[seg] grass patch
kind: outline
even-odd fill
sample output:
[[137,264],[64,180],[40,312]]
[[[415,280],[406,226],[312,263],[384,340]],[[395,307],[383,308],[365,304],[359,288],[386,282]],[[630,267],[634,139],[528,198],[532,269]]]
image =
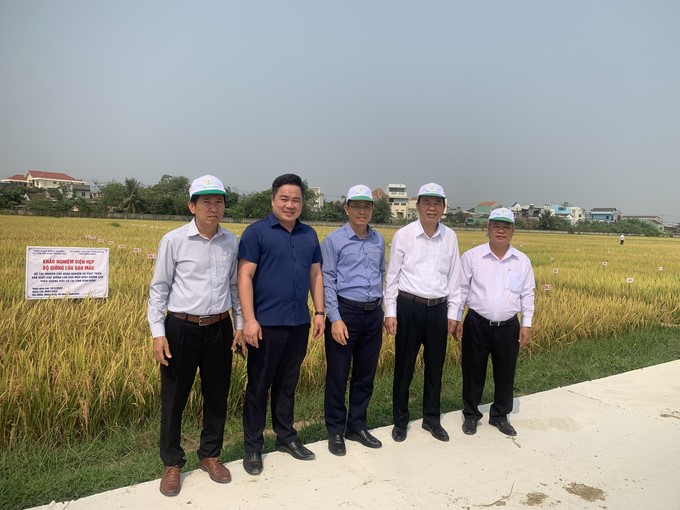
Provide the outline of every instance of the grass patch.
[[[46,441],[16,443],[12,448],[0,451],[0,508],[12,510],[77,498],[112,489],[158,478],[162,469],[157,450],[159,420],[155,418],[144,426],[102,431],[93,441],[53,445]],[[516,381],[516,397],[680,359],[680,332],[674,328],[655,328],[599,339],[583,340],[531,356],[523,355],[518,365]],[[303,442],[312,442],[326,438],[323,410],[323,391],[299,393],[296,407],[299,435]],[[376,378],[374,395],[368,415],[370,428],[392,424],[391,398],[392,394],[392,378],[389,370]],[[462,408],[461,388],[462,378],[459,367],[447,365],[444,374],[442,401],[442,412],[448,412]],[[242,420],[237,416],[229,416],[222,459],[228,461],[243,458]],[[184,428],[183,445],[187,453],[187,470],[197,469],[196,453],[200,431],[192,419],[188,419]],[[412,386],[410,408],[412,420],[422,417],[422,373],[416,372]],[[274,439],[269,424],[265,442],[265,451],[273,451]],[[491,400],[494,388],[489,376],[483,399],[485,403]]]

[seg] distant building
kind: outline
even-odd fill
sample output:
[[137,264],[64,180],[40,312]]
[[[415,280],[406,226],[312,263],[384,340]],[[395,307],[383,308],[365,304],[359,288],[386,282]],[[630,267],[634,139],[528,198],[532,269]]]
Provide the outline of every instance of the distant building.
[[28,170],[24,176],[17,174],[7,178],[0,180],[0,182],[12,183],[26,187],[32,187],[44,189],[60,189],[65,185],[69,192],[74,192],[73,187],[78,185],[80,194],[78,196],[85,192],[85,187],[89,188],[84,181],[70,176],[70,175],[63,173]]
[[378,187],[373,190],[372,191],[372,196],[374,200],[382,200],[380,199],[388,200],[388,196],[386,192],[381,188]]
[[404,219],[408,217],[408,199],[407,188],[405,184],[396,183],[392,183],[387,185],[387,194],[391,212],[391,217],[397,219]]
[[90,186],[86,184],[73,184],[71,187],[71,198],[81,198],[89,201],[92,197]]
[[5,183],[9,183],[14,184],[18,186],[25,187],[29,186],[26,176],[20,174],[16,174],[9,177],[0,180],[0,182]]
[[318,211],[322,209],[325,203],[325,196],[321,192],[320,187],[309,187],[308,189],[315,193],[315,197],[311,204],[312,209]]
[[652,225],[660,232],[662,232],[666,229],[660,217],[656,216],[626,216],[622,219],[632,219],[639,220]]
[[519,202],[515,202],[509,207],[514,212],[515,220],[520,220],[528,225],[534,222],[538,222],[538,220],[540,213],[543,209],[542,207],[537,207],[532,203],[525,205],[520,204]]
[[418,218],[417,205],[417,197],[410,197],[408,201],[408,213],[407,217],[410,219],[414,219]]
[[622,214],[618,209],[614,208],[593,208],[588,212],[587,217],[588,220],[596,222],[614,223],[621,220]]
[[483,225],[487,223],[489,215],[492,210],[503,206],[499,202],[491,201],[484,202],[481,202],[465,213],[465,226],[474,226]]
[[579,207],[574,206],[567,202],[560,204],[546,204],[546,207],[551,211],[553,215],[566,221],[573,225],[575,225],[578,221],[586,220],[586,214],[584,209]]
[[488,218],[488,216],[492,210],[503,206],[499,202],[491,201],[487,201],[485,202],[481,202],[471,209],[473,210],[469,211],[479,214],[485,214]]

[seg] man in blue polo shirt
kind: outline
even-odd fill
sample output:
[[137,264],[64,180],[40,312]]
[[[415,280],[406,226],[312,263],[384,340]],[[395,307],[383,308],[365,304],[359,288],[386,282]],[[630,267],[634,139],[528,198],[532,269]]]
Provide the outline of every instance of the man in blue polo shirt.
[[[373,213],[373,200],[370,188],[363,185],[357,185],[350,188],[346,196],[347,203],[344,207],[349,222],[328,235],[322,245],[324,290],[327,319],[325,333],[325,347],[327,362],[325,397],[325,420],[329,437],[328,448],[333,455],[344,456],[346,451],[343,435],[350,440],[357,441],[368,448],[380,448],[383,444],[368,432],[366,415],[369,402],[372,395],[374,378],[382,341],[382,282],[385,270],[385,244],[382,236],[368,225]],[[352,370],[349,397],[349,414],[345,405],[345,394],[351,364]]]
[[298,460],[312,460],[316,456],[300,443],[294,425],[294,400],[301,364],[306,354],[310,325],[308,294],[311,294],[315,309],[313,335],[317,339],[324,333],[324,306],[320,248],[316,231],[298,220],[303,208],[305,185],[296,174],[286,174],[275,178],[272,187],[272,214],[246,228],[242,235],[239,248],[238,288],[244,321],[243,335],[248,347],[247,373],[248,377],[243,413],[244,427],[244,468],[250,475],[259,475],[263,469],[261,453],[264,442],[263,434],[265,426],[268,394],[271,390],[272,425],[276,436],[276,450],[287,452]]

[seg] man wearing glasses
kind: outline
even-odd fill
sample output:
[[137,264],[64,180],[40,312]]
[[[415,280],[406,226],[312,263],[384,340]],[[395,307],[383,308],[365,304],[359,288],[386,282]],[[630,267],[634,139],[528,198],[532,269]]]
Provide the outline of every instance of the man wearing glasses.
[[408,403],[410,384],[413,378],[415,363],[421,345],[423,345],[424,379],[423,418],[422,427],[440,441],[449,441],[449,435],[440,423],[440,404],[442,372],[446,351],[448,335],[454,332],[457,325],[456,317],[460,303],[459,249],[455,233],[439,221],[445,211],[445,196],[443,188],[434,182],[420,187],[416,203],[420,219],[396,231],[392,241],[386,277],[385,293],[385,328],[390,335],[395,335],[395,367],[393,387],[393,411],[394,425],[392,436],[395,441],[400,442],[406,440],[409,417]]
[[[383,444],[367,431],[367,408],[373,392],[373,383],[382,342],[382,281],[385,270],[385,244],[382,235],[368,225],[373,213],[373,200],[371,191],[366,185],[355,185],[348,190],[344,209],[349,221],[345,225],[328,235],[322,244],[323,274],[326,316],[325,345],[327,364],[325,395],[325,420],[329,437],[328,448],[333,455],[343,456],[346,452],[344,438],[358,442],[367,448],[380,448]],[[352,370],[349,394],[349,413],[345,405],[345,394],[351,365]]]
[[[492,360],[495,390],[493,403],[490,409],[489,423],[506,435],[515,436],[516,431],[506,418],[513,408],[513,391],[515,371],[519,348],[527,346],[531,339],[531,329],[534,306],[534,274],[528,257],[510,245],[515,229],[513,212],[506,208],[491,210],[487,230],[489,242],[471,249],[462,255],[461,304],[458,315],[460,321],[466,304],[468,309],[465,321],[456,328],[455,337],[462,342],[462,353],[464,420],[462,428],[465,434],[474,435],[482,415],[478,408],[483,393],[489,354]],[[517,316],[520,311],[522,315],[521,326]]]

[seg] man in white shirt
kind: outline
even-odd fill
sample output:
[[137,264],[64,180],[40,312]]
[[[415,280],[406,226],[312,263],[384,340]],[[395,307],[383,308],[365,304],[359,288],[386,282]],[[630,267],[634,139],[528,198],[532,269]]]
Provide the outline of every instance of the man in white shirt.
[[442,186],[430,182],[420,188],[417,201],[418,220],[398,230],[393,237],[390,251],[384,296],[385,300],[385,328],[390,335],[395,335],[395,365],[393,389],[393,411],[394,425],[392,436],[395,441],[400,442],[406,439],[408,422],[410,417],[408,408],[409,388],[413,377],[416,358],[422,344],[424,365],[423,428],[440,441],[449,441],[449,436],[440,424],[440,402],[442,373],[448,335],[454,332],[457,324],[456,315],[460,305],[460,264],[457,238],[453,231],[439,222],[445,208],[445,195]]
[[[461,304],[457,318],[461,319],[466,304],[468,309],[465,321],[456,328],[455,338],[462,341],[462,353],[464,421],[462,428],[466,435],[476,434],[477,425],[482,416],[478,408],[483,393],[489,354],[492,360],[495,390],[493,403],[490,409],[489,423],[506,435],[515,436],[516,432],[507,419],[513,408],[513,391],[515,371],[519,348],[529,345],[534,307],[534,274],[528,257],[510,245],[515,229],[513,212],[506,208],[498,208],[490,213],[487,231],[489,242],[471,249],[462,255]],[[520,311],[522,315],[521,326],[517,316]]]
[[[164,235],[160,242],[150,292],[147,314],[153,338],[153,356],[160,365],[161,387],[161,413],[160,454],[164,468],[159,490],[168,497],[180,493],[182,468],[186,462],[184,452],[180,444],[182,417],[196,374],[200,370],[203,405],[203,427],[198,451],[199,465],[217,483],[227,483],[232,479],[229,471],[220,461],[229,392],[233,349],[243,353],[241,334],[243,322],[237,289],[237,259],[238,241],[236,235],[218,225],[224,213],[226,192],[220,180],[209,174],[193,181],[189,191],[190,199],[188,207],[194,218],[191,222]],[[234,336],[231,311],[237,331]]]

